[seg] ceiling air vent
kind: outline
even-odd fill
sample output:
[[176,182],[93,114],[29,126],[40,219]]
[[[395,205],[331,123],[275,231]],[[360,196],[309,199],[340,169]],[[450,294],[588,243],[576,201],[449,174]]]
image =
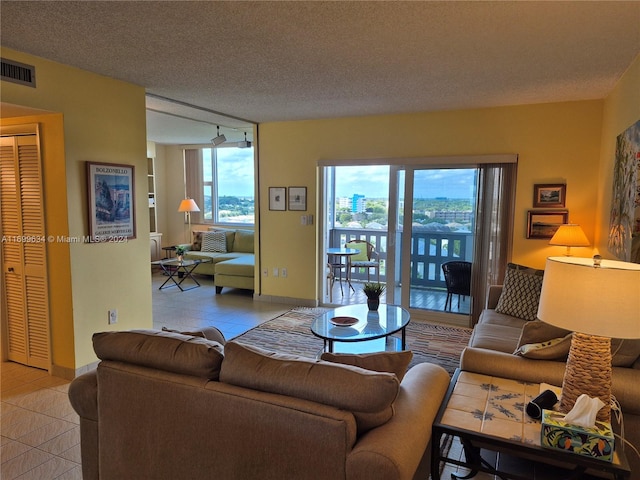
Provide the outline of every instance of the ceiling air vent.
[[1,68],[0,75],[1,79],[7,81],[35,88],[36,85],[35,80],[35,66],[28,65],[4,58],[0,58],[1,64]]

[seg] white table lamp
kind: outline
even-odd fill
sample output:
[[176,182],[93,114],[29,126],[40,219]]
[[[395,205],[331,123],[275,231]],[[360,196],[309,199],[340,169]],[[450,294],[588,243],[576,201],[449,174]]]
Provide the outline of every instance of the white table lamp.
[[546,264],[537,318],[545,322],[574,332],[563,381],[560,410],[565,413],[572,409],[578,396],[586,394],[593,398],[598,397],[606,404],[598,413],[597,420],[610,422],[611,384],[611,338],[630,339],[640,338],[640,264],[600,259],[597,255],[594,259],[574,257],[548,257]]

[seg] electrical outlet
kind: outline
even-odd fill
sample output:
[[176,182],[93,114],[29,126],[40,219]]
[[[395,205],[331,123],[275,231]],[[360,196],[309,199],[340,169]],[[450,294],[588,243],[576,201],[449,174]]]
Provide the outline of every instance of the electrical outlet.
[[272,276],[274,277],[278,277],[279,275],[279,270],[276,266],[274,269],[273,267],[273,272]]
[[264,268],[262,273],[263,275],[263,277],[268,277],[268,268]]
[[285,267],[281,268],[281,276],[284,278],[288,277],[287,276],[287,268],[283,268]]
[[108,324],[116,324],[118,320],[118,313],[117,309],[112,309],[110,310],[109,311]]

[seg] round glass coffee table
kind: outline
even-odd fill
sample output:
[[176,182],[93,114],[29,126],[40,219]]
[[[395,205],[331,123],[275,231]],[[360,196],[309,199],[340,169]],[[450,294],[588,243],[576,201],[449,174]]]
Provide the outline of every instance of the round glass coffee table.
[[[366,304],[359,304],[339,307],[328,311],[313,321],[311,327],[311,332],[316,336],[324,340],[324,351],[334,352],[334,342],[340,342],[349,343],[353,347],[355,342],[366,342],[378,339],[384,339],[382,343],[373,346],[369,351],[397,351],[406,349],[406,334],[405,330],[410,321],[410,315],[408,311],[396,305],[380,304],[378,311],[369,311]],[[361,353],[362,348],[340,348],[353,353]],[[396,332],[401,332],[401,338],[393,336]]]

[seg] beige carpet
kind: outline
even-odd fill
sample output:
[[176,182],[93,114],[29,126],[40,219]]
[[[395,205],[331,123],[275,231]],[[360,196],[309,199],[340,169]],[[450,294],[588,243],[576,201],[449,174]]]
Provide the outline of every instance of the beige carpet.
[[[311,358],[315,358],[323,348],[323,341],[312,334],[310,328],[313,319],[327,310],[320,308],[312,308],[298,307],[282,315],[264,323],[235,338],[238,341],[276,352],[294,354]],[[413,351],[413,359],[411,365],[424,362],[430,362],[440,365],[452,374],[459,364],[460,353],[467,344],[471,333],[471,329],[433,324],[414,321],[409,324],[406,329],[407,349]]]

